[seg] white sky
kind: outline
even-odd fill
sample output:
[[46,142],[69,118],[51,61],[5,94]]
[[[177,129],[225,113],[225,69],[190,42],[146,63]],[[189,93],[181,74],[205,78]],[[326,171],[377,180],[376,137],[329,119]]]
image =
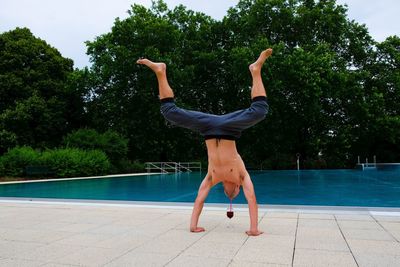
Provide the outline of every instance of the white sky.
[[[0,0],[0,33],[11,30],[17,27],[28,27],[36,37],[40,38],[59,50],[63,56],[73,59],[76,67],[82,68],[89,65],[89,58],[86,54],[85,40],[92,41],[97,36],[110,31],[116,17],[127,18],[127,11],[134,2],[149,7],[152,0]],[[400,35],[400,19],[398,14],[400,10],[400,0],[336,0],[341,4],[347,3],[349,18],[367,26],[372,37],[378,41],[382,41],[391,35]],[[182,4],[193,10],[203,12],[216,19],[220,19],[225,15],[228,8],[237,4],[238,0],[165,0],[169,8]]]

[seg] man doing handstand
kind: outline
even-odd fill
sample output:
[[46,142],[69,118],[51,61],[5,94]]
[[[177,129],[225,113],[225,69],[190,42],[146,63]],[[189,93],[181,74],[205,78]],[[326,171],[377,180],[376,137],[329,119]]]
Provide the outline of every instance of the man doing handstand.
[[248,203],[250,218],[250,229],[245,232],[249,235],[256,236],[264,233],[258,230],[258,208],[256,198],[252,181],[236,148],[236,141],[240,136],[242,131],[254,125],[265,118],[268,111],[268,106],[266,97],[266,93],[261,76],[261,69],[265,61],[272,53],[272,49],[267,49],[262,51],[258,59],[252,64],[249,67],[252,77],[252,86],[251,93],[252,103],[249,108],[222,115],[217,115],[182,109],[176,106],[174,102],[174,95],[173,91],[169,85],[166,74],[166,65],[163,63],[156,63],[146,59],[139,59],[136,63],[146,65],[156,74],[159,87],[159,95],[161,103],[161,112],[165,119],[175,125],[193,130],[198,132],[205,137],[209,162],[207,174],[200,185],[193,209],[191,219],[190,232],[202,232],[206,230],[198,225],[198,220],[206,198],[211,188],[222,181],[225,193],[230,200],[237,196],[242,185],[244,194]]

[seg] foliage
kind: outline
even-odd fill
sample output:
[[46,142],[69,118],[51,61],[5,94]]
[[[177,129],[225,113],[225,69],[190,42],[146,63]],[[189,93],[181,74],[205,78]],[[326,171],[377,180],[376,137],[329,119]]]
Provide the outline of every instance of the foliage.
[[3,168],[3,172],[0,172],[0,175],[11,176],[15,176],[20,177],[24,175],[24,171],[26,166],[39,164],[39,159],[40,153],[30,147],[23,146],[25,147],[16,147],[10,150],[3,155],[0,159],[1,165],[0,169]]
[[103,175],[108,173],[111,166],[107,157],[105,153],[101,151],[97,150],[82,150],[74,148],[67,148],[65,149],[60,149],[48,150],[43,152],[40,158],[40,163],[51,168],[55,172],[55,176],[60,177],[73,177],[82,176]]
[[250,100],[251,79],[247,66],[256,59],[261,50],[271,46],[275,51],[263,71],[263,79],[267,89],[270,112],[265,121],[245,131],[238,143],[239,152],[250,166],[268,166],[275,169],[295,168],[295,155],[299,152],[302,166],[308,168],[334,168],[353,167],[359,154],[361,158],[377,156],[378,161],[400,161],[400,37],[392,36],[380,43],[374,42],[365,26],[348,19],[346,6],[339,5],[333,0],[240,0],[220,22],[204,14],[190,10],[181,5],[170,10],[163,1],[154,1],[150,9],[134,4],[127,19],[116,19],[112,29],[86,44],[93,65],[88,69],[72,71],[71,62],[41,40],[34,37],[26,28],[0,34],[0,153],[17,144],[37,147],[56,146],[64,135],[73,132],[64,141],[70,147],[103,150],[114,166],[113,172],[129,167],[129,160],[152,161],[187,161],[193,159],[206,160],[205,146],[201,136],[184,129],[169,127],[159,113],[156,76],[148,69],[135,63],[137,58],[143,57],[166,62],[169,81],[175,93],[177,104],[185,108],[220,114],[248,107]]
[[102,134],[98,133],[96,130],[90,129],[79,129],[69,134],[64,138],[63,142],[67,147],[85,149],[85,150],[92,149],[90,150],[96,149],[105,152],[108,157],[113,164],[120,165],[119,162],[126,159],[128,150],[128,140],[116,132],[109,130]]
[[[87,103],[91,119],[90,124],[96,129],[110,128],[123,133],[129,138],[129,148],[132,154],[144,160],[168,159],[181,160],[204,157],[201,137],[182,129],[168,128],[158,110],[156,80],[152,72],[134,63],[136,58],[143,57],[166,62],[170,83],[174,90],[178,104],[184,107],[219,114],[247,107],[250,101],[249,92],[251,82],[247,67],[257,56],[261,50],[272,46],[274,53],[267,63],[266,70],[263,74],[269,97],[270,113],[264,122],[246,131],[238,144],[241,154],[252,165],[258,165],[263,161],[269,161],[272,168],[292,168],[291,158],[300,153],[305,166],[347,166],[358,155],[379,154],[378,159],[387,160],[389,155],[380,148],[383,140],[376,141],[366,138],[376,135],[376,130],[383,125],[394,141],[390,143],[398,150],[400,145],[397,139],[399,130],[387,124],[399,110],[395,101],[390,102],[398,87],[398,69],[394,63],[399,53],[396,36],[381,44],[375,43],[364,26],[346,18],[346,7],[336,4],[334,0],[321,1],[305,0],[288,1],[284,0],[243,0],[230,9],[222,21],[216,21],[206,15],[188,10],[181,5],[170,11],[163,1],[154,2],[150,9],[134,4],[126,20],[116,20],[111,32],[99,36],[95,41],[87,43],[93,65],[90,71],[92,79],[90,94],[93,98]],[[372,69],[381,75],[379,64],[385,65],[386,82],[371,86]],[[384,115],[381,111],[386,105],[393,113]],[[278,154],[287,157],[278,163]],[[388,83],[393,89],[388,91]],[[373,142],[366,146],[364,142]]]
[[7,151],[8,151],[8,149],[15,147],[17,144],[16,138],[17,140],[17,138],[15,134],[11,132],[4,130],[0,130],[0,155]]
[[[37,147],[55,146],[59,143],[64,132],[76,127],[77,119],[72,118],[71,114],[83,112],[83,105],[79,107],[79,103],[83,103],[83,99],[72,87],[67,85],[72,73],[72,61],[62,57],[58,51],[39,38],[34,37],[28,28],[17,28],[11,31],[0,34],[0,132],[7,133],[8,137],[12,137],[12,143]],[[7,147],[11,147],[9,143],[6,148],[1,145],[2,153]]]
[[119,161],[118,172],[121,173],[131,173],[144,172],[145,170],[145,165],[142,163],[138,161],[134,161],[126,160],[127,159]]

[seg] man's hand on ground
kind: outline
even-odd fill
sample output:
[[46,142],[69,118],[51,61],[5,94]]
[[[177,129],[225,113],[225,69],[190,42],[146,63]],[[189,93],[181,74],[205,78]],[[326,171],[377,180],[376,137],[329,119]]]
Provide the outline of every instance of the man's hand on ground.
[[257,236],[263,234],[264,232],[257,230],[254,231],[250,230],[245,232],[247,233],[246,234],[249,236]]
[[202,227],[194,227],[196,228],[191,228],[190,231],[196,233],[203,232],[206,230]]

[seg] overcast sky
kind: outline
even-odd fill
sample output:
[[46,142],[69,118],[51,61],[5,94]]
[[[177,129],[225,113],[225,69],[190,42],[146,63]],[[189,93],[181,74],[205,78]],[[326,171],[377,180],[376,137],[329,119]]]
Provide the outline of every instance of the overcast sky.
[[[85,41],[92,40],[97,36],[110,31],[116,17],[123,19],[127,17],[127,11],[134,2],[149,7],[152,0],[0,0],[0,33],[11,30],[17,27],[28,27],[36,37],[43,39],[61,52],[63,56],[73,59],[76,67],[82,68],[89,65],[89,58],[86,54]],[[400,20],[399,16],[400,0],[336,0],[341,4],[347,3],[349,18],[368,26],[369,32],[375,40],[382,41],[391,35],[400,35]],[[220,19],[225,15],[228,8],[237,4],[238,0],[164,0],[170,8],[182,4],[193,10],[203,12],[216,19]]]

